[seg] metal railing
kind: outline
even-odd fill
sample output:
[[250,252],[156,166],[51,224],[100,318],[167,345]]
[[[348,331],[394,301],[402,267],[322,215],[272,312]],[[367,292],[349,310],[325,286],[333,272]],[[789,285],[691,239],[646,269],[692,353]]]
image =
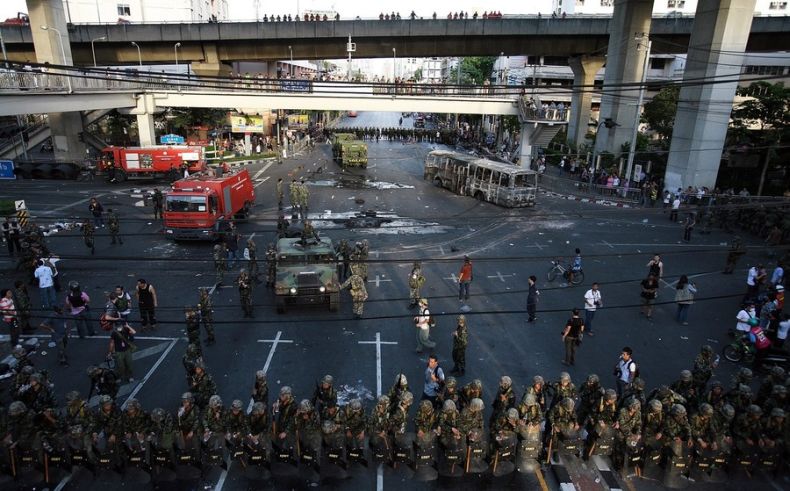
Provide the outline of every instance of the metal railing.
[[570,107],[565,105],[557,106],[553,104],[544,106],[540,101],[528,96],[523,96],[518,99],[518,103],[519,111],[523,121],[540,121],[563,122],[567,122]]
[[619,187],[596,184],[591,184],[587,181],[569,179],[545,174],[539,174],[539,188],[560,194],[570,195],[622,202],[639,203],[643,191],[639,188],[618,186]]

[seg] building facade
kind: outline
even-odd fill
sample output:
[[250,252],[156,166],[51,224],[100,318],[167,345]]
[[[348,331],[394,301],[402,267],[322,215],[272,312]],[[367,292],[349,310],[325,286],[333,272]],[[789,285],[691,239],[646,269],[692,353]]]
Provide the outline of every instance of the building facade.
[[169,0],[165,2],[154,0],[97,0],[93,1],[79,0],[62,0],[67,22],[72,23],[126,23],[197,22],[223,21],[228,19],[228,0]]

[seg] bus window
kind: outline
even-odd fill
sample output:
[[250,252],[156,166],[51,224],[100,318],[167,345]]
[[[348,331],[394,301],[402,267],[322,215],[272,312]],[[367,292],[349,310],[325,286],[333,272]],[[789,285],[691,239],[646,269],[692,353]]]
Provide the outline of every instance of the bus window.
[[518,174],[514,176],[515,180],[514,187],[525,187],[526,185],[526,181],[525,177],[527,177],[523,174]]
[[493,171],[491,180],[492,184],[497,185],[497,186],[501,185],[500,181],[501,173],[497,171]]
[[483,182],[487,183],[490,181],[491,175],[491,170],[489,169],[483,169],[481,179]]

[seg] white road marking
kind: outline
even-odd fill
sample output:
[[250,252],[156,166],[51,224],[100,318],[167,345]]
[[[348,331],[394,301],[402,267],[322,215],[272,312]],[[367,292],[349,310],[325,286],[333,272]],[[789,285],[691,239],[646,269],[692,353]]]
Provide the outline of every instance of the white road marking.
[[257,178],[269,168],[273,163],[273,161],[272,161],[263,166],[253,177],[253,180]]
[[64,477],[58,484],[54,489],[54,491],[60,491],[69,483],[71,479],[71,475],[69,474]]
[[[274,339],[261,339],[256,342],[263,343],[272,343],[272,345],[262,370],[267,373],[274,355],[275,351],[277,348],[278,344],[283,343],[287,344],[295,342],[292,340],[281,339],[282,331],[278,331]],[[248,405],[247,412],[249,413],[254,403],[252,399],[251,399]]]
[[670,288],[670,289],[675,287],[674,285],[669,283],[662,278],[661,277],[660,282],[664,284],[666,288]]
[[539,245],[536,241],[535,243],[535,247],[537,247],[541,252],[542,250],[545,246],[543,246]]
[[501,282],[506,282],[505,278],[515,276],[515,274],[509,274],[503,275],[501,272],[497,271],[497,274],[492,276],[490,275],[486,277],[491,278],[499,278]]
[[137,360],[151,356],[159,353],[165,350],[168,344],[166,343],[160,343],[160,344],[134,352],[132,356],[132,360]]
[[120,408],[124,409],[129,399],[134,398],[136,394],[140,391],[147,381],[148,381],[164,360],[178,341],[178,339],[173,339],[156,362],[150,369],[124,402]]
[[255,189],[256,188],[267,181],[270,177],[271,176],[267,176],[254,184]]
[[455,283],[458,283],[458,277],[453,273],[452,272],[450,277],[443,278],[447,280],[451,280]]
[[71,208],[80,204],[86,203],[90,201],[93,197],[100,198],[106,195],[106,193],[102,193],[104,194],[99,194],[91,197],[76,201],[72,203],[65,205],[49,210],[37,213],[41,215],[49,215]]
[[390,282],[393,280],[389,279],[385,279],[380,277],[380,275],[376,275],[375,280],[368,280],[368,283],[375,283],[375,284],[377,288],[380,286],[380,282]]
[[608,246],[608,247],[613,249],[614,247],[614,246],[606,241],[602,240],[601,243],[604,245]]
[[441,255],[444,255],[445,253],[444,249],[442,245],[438,245],[438,249],[440,250]]

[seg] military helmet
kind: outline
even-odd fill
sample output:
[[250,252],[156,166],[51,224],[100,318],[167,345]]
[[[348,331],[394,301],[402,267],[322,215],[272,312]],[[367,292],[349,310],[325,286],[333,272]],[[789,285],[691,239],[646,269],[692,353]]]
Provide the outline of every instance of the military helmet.
[[413,402],[414,398],[412,393],[408,391],[404,391],[400,396],[400,402],[404,404],[410,404]]
[[627,403],[627,407],[630,409],[635,409],[633,408],[639,409],[641,408],[641,404],[640,400],[635,397],[630,397]]
[[470,402],[469,408],[473,411],[481,411],[484,409],[484,405],[483,401],[479,398],[473,398]]
[[787,394],[787,387],[783,385],[775,384],[777,385],[774,385],[771,392],[772,396],[783,396]]
[[741,367],[739,370],[737,375],[739,379],[747,381],[751,381],[753,377],[753,373],[752,370],[746,367]]
[[127,410],[132,409],[139,411],[141,409],[141,405],[138,399],[134,398],[131,398],[126,401],[126,408]]
[[542,376],[538,375],[537,375],[533,377],[533,381],[532,383],[533,385],[542,384],[540,385],[544,384],[544,380]]
[[322,379],[322,383],[325,384],[332,385],[334,381],[334,379],[332,375],[326,374]]
[[743,396],[751,396],[752,392],[752,391],[751,387],[745,384],[739,384],[738,391]]
[[28,377],[33,375],[35,371],[33,367],[34,366],[27,365],[23,367],[21,373],[28,376]]
[[386,395],[380,395],[377,401],[378,406],[379,405],[388,406],[390,402],[390,398]]
[[164,420],[165,414],[165,413],[164,409],[160,408],[155,408],[151,413],[151,418],[154,422],[159,423],[160,423]]
[[445,411],[451,411],[456,410],[456,406],[453,400],[445,400],[443,404],[442,410]]
[[607,401],[616,401],[618,396],[617,395],[616,391],[613,389],[607,389],[604,394],[604,399]]
[[675,415],[685,415],[686,413],[686,409],[683,405],[679,404],[673,404],[670,411],[670,414]]
[[330,419],[328,419],[322,422],[322,431],[324,434],[328,434],[332,433],[336,430],[336,426],[334,422]]
[[234,409],[239,410],[243,409],[243,402],[240,400],[237,399],[232,401],[231,408]]
[[773,408],[770,414],[771,417],[779,417],[784,418],[786,414],[784,410],[782,408],[776,407],[777,408]]
[[723,389],[724,387],[723,383],[722,382],[718,380],[715,380],[711,382],[710,387],[711,385],[711,390],[718,388],[719,389]]
[[533,393],[526,393],[524,397],[524,403],[528,406],[537,405],[537,399],[535,394]]
[[658,390],[657,391],[657,395],[658,397],[663,399],[668,397],[672,395],[672,391],[668,385],[662,384],[664,385],[659,386]]
[[19,358],[23,357],[27,355],[27,350],[23,347],[21,345],[17,345],[13,348],[12,353],[14,357]]
[[749,414],[754,415],[760,416],[763,412],[759,405],[754,404],[752,404],[748,406],[747,411]]
[[199,369],[204,372],[206,367],[204,362],[202,359],[198,359],[194,364],[194,368],[195,370]]
[[190,392],[186,392],[184,393],[183,393],[181,398],[183,402],[184,401],[194,402],[194,397],[192,393]]
[[661,412],[663,408],[663,405],[661,401],[657,399],[653,399],[648,403],[650,411],[650,412],[654,413],[659,412]]
[[104,394],[106,395],[102,395],[99,399],[99,405],[102,406],[113,402],[113,398],[111,396]]
[[42,379],[42,374],[38,372],[37,372],[30,374],[29,379],[29,383],[35,382],[39,384],[41,383]]
[[680,377],[681,381],[686,382],[690,382],[692,379],[692,372],[689,370],[682,370],[680,374]]
[[589,374],[586,381],[589,384],[598,384],[600,383],[600,379],[598,375],[596,374]]
[[636,389],[640,391],[644,391],[646,384],[644,380],[640,377],[636,377],[633,382],[632,384]]
[[355,411],[359,411],[362,410],[362,405],[361,400],[357,399],[353,399],[350,403],[351,410]]
[[78,391],[74,390],[68,392],[65,396],[67,403],[71,403],[75,401],[77,401],[81,399],[80,394]]
[[74,280],[73,280],[69,282],[68,286],[70,290],[75,291],[79,291],[80,289],[80,284],[78,281]]
[[259,370],[257,371],[256,372],[256,378],[259,379],[266,379],[266,372],[263,370]]
[[419,408],[421,412],[428,412],[433,410],[433,405],[430,400],[424,399],[426,400],[422,400],[420,404],[420,408]]
[[299,404],[299,410],[303,412],[308,412],[313,410],[313,406],[312,402],[308,399],[303,399]]
[[570,383],[571,381],[571,377],[569,373],[567,372],[561,372],[559,377],[560,381],[566,383]]
[[21,401],[15,401],[10,404],[8,412],[9,416],[16,417],[14,416],[19,416],[27,412],[27,408],[25,404]]
[[708,355],[712,355],[714,352],[713,348],[710,345],[706,344],[701,347],[701,353],[707,354]]
[[724,404],[720,410],[723,415],[729,420],[733,419],[735,416],[735,411],[734,407],[730,404]]
[[785,370],[781,366],[775,365],[771,370],[771,375],[777,379],[784,379],[785,377]]
[[257,402],[252,406],[251,413],[251,414],[256,415],[260,415],[265,413],[266,409],[266,405],[262,402]]
[[471,387],[478,390],[482,390],[482,383],[480,379],[475,379],[470,383]]
[[702,403],[699,408],[701,414],[705,416],[711,416],[714,414],[714,410],[713,406],[708,403]]
[[97,372],[101,370],[100,368],[94,365],[90,365],[86,370],[87,375],[90,377],[91,377]]
[[404,387],[408,385],[407,377],[403,374],[401,373],[397,375],[396,376],[394,383],[395,386],[404,386]]
[[504,389],[506,389],[512,386],[512,378],[506,375],[501,377],[500,382],[500,387]]
[[220,396],[215,394],[210,397],[208,404],[209,407],[213,408],[217,408],[222,406],[223,402]]
[[518,419],[519,415],[518,410],[514,408],[510,408],[507,412],[507,418],[510,419]]
[[199,353],[199,349],[197,345],[193,343],[189,343],[187,347],[186,352],[187,354],[192,355]]
[[568,397],[565,397],[561,402],[562,406],[568,411],[573,411],[573,410],[575,406],[575,402],[572,398]]
[[280,397],[287,396],[292,396],[292,390],[290,386],[282,386],[280,389],[279,393]]
[[450,388],[456,388],[457,386],[457,380],[454,376],[450,376],[445,379],[445,387]]

